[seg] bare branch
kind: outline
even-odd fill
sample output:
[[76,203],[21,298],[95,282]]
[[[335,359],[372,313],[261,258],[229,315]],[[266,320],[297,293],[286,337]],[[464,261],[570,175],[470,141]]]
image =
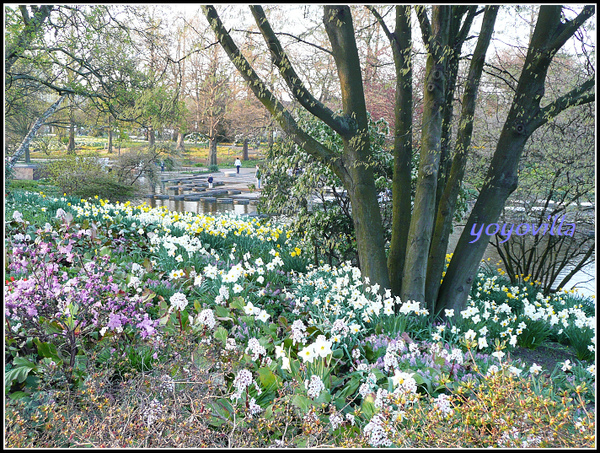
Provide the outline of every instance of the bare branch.
[[533,120],[532,123],[535,129],[539,127],[558,115],[563,111],[571,107],[588,103],[595,101],[595,93],[590,91],[595,85],[595,78],[590,78],[584,83],[557,99],[553,102],[540,110]]
[[[302,43],[313,47],[317,49],[330,55],[332,55],[331,51],[323,47],[313,43],[307,41],[302,39],[295,35],[289,33],[283,32],[276,32],[273,34],[278,35],[287,36],[292,38]],[[252,34],[263,34],[260,32],[253,32],[255,31],[237,29],[233,28],[232,31],[243,32],[249,35]]]
[[577,17],[574,19],[561,24],[560,26],[561,30],[558,36],[554,40],[550,45],[556,50],[560,49],[565,43],[568,39],[572,37],[575,33],[595,12],[595,6],[591,5],[586,5]]
[[259,101],[264,105],[290,137],[309,154],[330,167],[334,173],[342,179],[347,179],[347,172],[339,157],[299,127],[291,115],[267,87],[248,62],[236,45],[220,19],[216,10],[212,5],[203,5],[202,9],[217,38],[230,59],[243,78],[247,81],[250,88]]
[[267,19],[263,10],[260,6],[250,6],[251,11],[271,53],[273,63],[278,67],[281,74],[293,95],[300,103],[305,108],[316,117],[320,119],[338,133],[342,135],[348,133],[348,128],[333,111],[316,99],[306,88],[300,79],[272,29]]

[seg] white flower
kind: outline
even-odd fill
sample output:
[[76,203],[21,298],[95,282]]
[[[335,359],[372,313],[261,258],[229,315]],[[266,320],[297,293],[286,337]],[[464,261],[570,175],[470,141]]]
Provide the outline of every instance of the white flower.
[[394,387],[397,387],[396,391],[399,391],[403,393],[415,393],[417,389],[417,384],[412,375],[395,369],[395,374],[391,379]]
[[241,394],[245,389],[251,385],[253,381],[252,374],[249,370],[242,369],[238,374],[234,380],[233,384],[237,391],[237,394],[241,396]]
[[434,407],[444,414],[445,415],[450,415],[453,413],[453,409],[451,407],[450,402],[450,398],[448,395],[444,394],[440,394],[436,399],[434,402]]
[[514,375],[517,376],[519,376],[522,371],[522,370],[513,366],[510,366],[509,368],[509,372]]
[[228,350],[235,350],[237,346],[236,341],[234,338],[227,338],[226,343],[225,349]]
[[489,376],[498,372],[499,370],[499,368],[495,365],[491,365],[488,369],[487,374],[485,375]]
[[454,309],[445,309],[445,316],[448,318],[454,317]]
[[258,360],[259,356],[261,355],[265,356],[266,354],[266,349],[259,343],[258,339],[254,338],[252,338],[248,341],[248,345],[245,351],[247,354],[249,350],[251,350],[253,354],[252,356],[252,360]]
[[203,280],[203,276],[201,275],[196,275],[194,279],[194,286],[200,286],[202,284]]
[[276,358],[281,358],[286,356],[283,343],[275,347],[275,352]]
[[243,291],[244,288],[239,284],[236,283],[233,288],[233,292],[236,294],[238,294]]
[[562,367],[562,371],[566,371],[571,370],[572,366],[570,360],[566,360],[563,364]]
[[215,320],[214,315],[211,309],[206,309],[201,312],[200,313],[196,319],[196,322],[201,324],[207,326],[212,329],[215,325],[216,321]]
[[254,313],[255,308],[251,302],[247,302],[249,303],[244,307],[244,312],[248,315],[253,315]]
[[542,367],[534,363],[532,363],[534,364],[530,367],[529,372],[534,375],[535,375],[539,374],[542,370]]
[[586,369],[590,374],[595,375],[595,364],[590,365],[587,369],[586,367]]
[[301,356],[304,361],[305,362],[312,363],[316,355],[312,345],[311,345],[304,348],[300,351],[299,351],[298,355]]
[[265,310],[261,310],[259,314],[254,318],[257,320],[259,320],[263,322],[267,322],[267,321],[270,316]]
[[501,351],[496,351],[491,354],[491,355],[499,359],[503,359],[501,358],[505,356],[505,353]]
[[188,302],[187,297],[183,294],[179,292],[176,293],[170,297],[170,303],[173,309],[174,308],[180,310],[184,310],[187,306]]
[[350,324],[349,328],[352,333],[358,333],[361,329],[360,325],[359,325],[355,323],[351,325]]
[[344,422],[344,418],[339,414],[335,413],[330,416],[330,422],[332,426],[332,429],[335,430]]
[[288,357],[285,356],[283,357],[282,358],[282,369],[287,371],[291,373],[290,360]]
[[257,403],[256,405],[256,401],[254,397],[253,396],[249,402],[248,409],[251,415],[255,415],[259,413],[263,410]]
[[485,336],[483,336],[478,338],[478,345],[479,349],[482,349],[488,346],[488,344]]
[[317,355],[323,358],[327,357],[332,351],[331,349],[332,343],[326,340],[325,336],[319,335],[316,342],[313,344],[313,348],[316,354]]
[[325,386],[319,376],[311,375],[310,381],[308,380],[305,381],[305,387],[308,391],[307,394],[309,397],[314,399],[318,397],[323,390],[325,390]]
[[465,334],[465,339],[468,340],[474,340],[476,336],[476,333],[471,329],[469,329]]

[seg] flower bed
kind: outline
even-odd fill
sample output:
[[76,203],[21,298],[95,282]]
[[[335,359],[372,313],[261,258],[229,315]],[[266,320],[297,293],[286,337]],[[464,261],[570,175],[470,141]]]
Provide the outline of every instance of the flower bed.
[[[433,318],[417,301],[404,301],[363,281],[359,270],[347,264],[314,266],[305,246],[277,223],[226,216],[203,216],[98,200],[77,200],[26,193],[7,201],[5,298],[6,340],[7,442],[12,446],[286,446],[400,446],[404,447],[487,446],[593,447],[595,420],[586,406],[595,397],[595,321],[593,305],[565,294],[544,298],[535,284],[508,288],[500,276],[481,271],[465,311],[448,314],[444,324]],[[581,359],[546,370],[509,360],[510,352],[520,345],[533,348],[548,339],[572,344]]]

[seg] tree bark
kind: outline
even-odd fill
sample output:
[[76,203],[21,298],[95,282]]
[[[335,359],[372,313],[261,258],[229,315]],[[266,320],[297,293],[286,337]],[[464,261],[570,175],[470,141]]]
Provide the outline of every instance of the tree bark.
[[448,45],[451,6],[434,6],[431,30],[431,39],[426,40],[428,52],[425,78],[423,120],[419,172],[408,240],[408,248],[402,285],[401,299],[425,302],[425,291],[427,262],[435,218],[435,198],[441,148],[442,128],[442,106],[445,99],[447,70],[443,57]]
[[74,109],[73,100],[71,97],[71,104],[69,110],[69,139],[67,149],[67,154],[75,154],[75,132]]
[[111,115],[109,115],[108,120],[108,153],[111,154],[113,153],[113,137],[111,121]]
[[411,52],[412,48],[411,25],[411,6],[396,6],[396,31],[394,35],[387,33],[392,45],[396,76],[394,147],[393,151],[394,163],[392,190],[393,209],[392,216],[392,233],[388,258],[388,270],[392,294],[401,295],[402,283],[407,247],[408,237],[412,213],[411,173],[412,167],[412,115],[413,107],[412,96],[412,69]]
[[185,151],[184,136],[184,135],[180,130],[177,133],[176,151]]
[[349,193],[352,206],[352,215],[357,241],[357,247],[362,275],[369,279],[372,284],[377,283],[382,289],[390,287],[385,248],[383,227],[372,168],[369,164],[371,150],[368,129],[368,120],[361,73],[356,70],[360,65],[350,10],[347,6],[326,6],[324,8],[324,19],[325,28],[331,44],[340,82],[342,97],[342,111],[345,119],[351,126],[351,133],[341,134],[344,145],[344,155],[343,160],[349,176],[344,184]]
[[446,256],[458,194],[463,178],[472,136],[474,116],[479,85],[487,51],[493,31],[498,8],[497,6],[486,7],[482,27],[469,69],[463,99],[455,150],[455,154],[449,176],[439,203],[434,231],[427,268],[426,300],[431,312],[436,310],[435,305],[446,260]]
[[248,156],[248,141],[250,141],[246,138],[244,138],[243,144],[242,155],[242,159],[243,161],[247,161],[249,159]]
[[483,237],[471,244],[473,238],[470,233],[474,223],[489,225],[498,220],[508,196],[514,191],[518,183],[517,171],[520,158],[526,141],[540,124],[539,114],[547,109],[554,115],[574,104],[570,102],[562,103],[561,100],[578,98],[580,102],[590,101],[584,97],[584,90],[578,87],[548,106],[540,109],[540,102],[544,94],[544,86],[548,68],[554,55],[577,30],[594,12],[594,7],[585,7],[575,19],[562,23],[561,18],[562,6],[546,5],[540,7],[538,18],[512,104],[498,142],[480,194],[459,240],[438,295],[438,307],[460,310],[465,306],[470,289],[489,240]]
[[213,138],[212,138],[210,139],[209,140],[209,152],[208,165],[217,165],[217,140]]
[[52,104],[37,120],[19,146],[13,155],[7,158],[7,170],[11,170],[19,159],[27,150],[31,141],[35,136],[39,129],[45,122],[57,109],[66,96],[64,93],[59,99]]
[[5,47],[5,75],[9,72],[12,66],[23,53],[35,37],[41,30],[45,21],[50,15],[55,5],[30,6],[34,12],[33,17],[30,17],[26,5],[20,5],[19,8],[21,12],[25,26],[19,37],[14,45]]
[[148,129],[147,136],[148,134],[148,145],[149,147],[153,147],[155,144],[155,134],[154,129],[150,126]]

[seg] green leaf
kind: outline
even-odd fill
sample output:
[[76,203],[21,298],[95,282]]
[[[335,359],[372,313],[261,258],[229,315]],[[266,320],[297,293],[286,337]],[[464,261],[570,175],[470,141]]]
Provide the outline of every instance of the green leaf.
[[57,350],[56,346],[50,343],[46,342],[42,342],[37,338],[34,340],[37,346],[38,352],[39,355],[44,358],[49,358],[53,360],[57,365],[62,365],[62,361]]
[[329,403],[331,400],[331,394],[327,391],[322,391],[318,397],[318,398],[314,400],[316,404],[317,403]]
[[230,307],[233,309],[243,309],[246,304],[243,298],[239,296],[233,298],[231,304],[230,302]]
[[307,412],[309,409],[311,405],[311,401],[306,397],[302,395],[296,394],[292,400],[292,404],[297,407],[303,412]]
[[232,315],[231,311],[226,308],[227,307],[221,306],[217,306],[214,308],[215,314],[216,316],[220,318],[230,318]]
[[263,367],[258,370],[259,380],[262,385],[264,389],[270,390],[272,386],[277,386],[277,377],[272,371],[272,370],[267,367]]
[[31,369],[37,368],[36,367],[36,363],[27,358],[23,357],[17,357],[13,359],[13,366],[18,367],[25,367]]
[[375,412],[374,400],[372,396],[368,395],[363,401],[361,405],[361,410],[367,420],[371,419]]
[[17,400],[30,396],[28,393],[21,391],[16,391],[7,396],[12,400]]
[[219,326],[215,331],[213,335],[215,339],[219,340],[224,345],[222,346],[226,346],[228,334],[228,332],[223,326]]

